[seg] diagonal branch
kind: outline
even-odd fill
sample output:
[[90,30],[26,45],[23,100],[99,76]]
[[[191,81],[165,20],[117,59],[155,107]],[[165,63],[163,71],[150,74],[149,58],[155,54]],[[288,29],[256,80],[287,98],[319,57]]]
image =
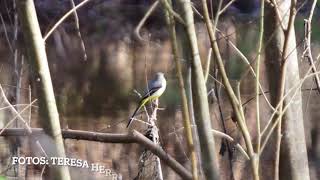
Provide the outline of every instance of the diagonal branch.
[[83,1],[70,10],[55,23],[57,24],[54,24],[54,25],[44,37],[43,40],[46,41],[46,40],[56,29],[62,22],[72,14],[78,9],[90,1],[91,0],[83,0]]
[[284,31],[287,30],[284,25],[283,23],[283,19],[279,10],[279,7],[276,1],[277,0],[271,0],[273,6],[276,12],[277,17],[279,21],[281,29]]
[[168,12],[168,13],[174,17],[178,22],[184,25],[186,25],[185,21],[184,21],[180,15],[173,10],[171,6],[168,2],[167,0],[160,0],[162,1],[165,8]]
[[[308,19],[306,19],[304,20],[305,32],[304,31],[305,41],[304,52],[305,57],[308,61],[312,69],[313,74],[314,73],[317,72],[316,65],[315,67],[314,61],[312,56],[311,47],[311,27],[314,10],[317,2],[317,0],[314,0],[312,5]],[[319,93],[320,93],[320,80],[318,75],[315,75],[314,77],[315,83]]]
[[[154,143],[149,139],[142,134],[137,131],[133,130],[128,133],[124,134],[102,133],[92,132],[88,131],[74,130],[62,130],[61,132],[64,139],[70,139],[83,140],[100,142],[107,143],[135,143],[139,144],[143,146],[159,157],[162,161],[170,167],[178,174],[183,178],[181,179],[192,180],[192,174],[187,170],[178,162],[158,145]],[[31,128],[32,132],[30,135],[27,130],[22,128],[7,128],[0,136],[29,136],[27,135],[36,136],[44,134],[44,130],[40,128]]]
[[[81,34],[80,29],[79,18],[76,11],[77,10],[73,11],[75,22],[77,33],[78,38],[79,36],[81,48],[83,55],[84,61],[88,60],[87,59],[86,48]],[[76,7],[75,6],[74,0],[70,0],[70,3],[72,7],[72,9]]]
[[250,160],[250,158],[247,153],[241,145],[234,140],[234,138],[233,138],[229,135],[227,134],[213,129],[212,131],[214,135],[215,136],[226,139],[227,140],[234,144],[235,147],[245,156],[247,160]]
[[143,39],[140,34],[140,31],[142,27],[148,18],[156,8],[158,6],[159,2],[159,0],[158,0],[154,2],[147,11],[144,16],[140,21],[138,25],[136,27],[134,31],[134,34],[138,40],[139,39],[141,42]]

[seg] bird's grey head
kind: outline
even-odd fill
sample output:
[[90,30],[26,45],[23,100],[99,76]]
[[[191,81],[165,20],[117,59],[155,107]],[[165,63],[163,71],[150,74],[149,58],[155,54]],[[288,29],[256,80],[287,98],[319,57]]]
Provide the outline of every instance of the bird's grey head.
[[156,74],[156,78],[159,78],[164,77],[164,73],[160,72],[159,72],[157,73]]

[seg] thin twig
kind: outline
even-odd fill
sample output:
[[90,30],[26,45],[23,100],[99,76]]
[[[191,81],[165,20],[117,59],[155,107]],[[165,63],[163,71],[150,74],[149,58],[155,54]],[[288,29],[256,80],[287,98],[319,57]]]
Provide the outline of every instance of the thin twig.
[[[241,145],[237,142],[229,135],[224,132],[223,132],[216,130],[212,129],[213,135],[217,137],[219,137],[225,139],[235,145],[236,148],[245,156],[247,160],[251,160],[250,159],[247,153]],[[182,127],[178,129],[173,132],[172,132],[168,134],[169,136],[173,134],[177,134],[175,133],[181,131],[185,129],[186,128]],[[196,125],[192,125],[192,128],[196,127],[194,126]]]
[[[275,109],[275,110],[269,119],[267,124],[264,129],[261,133],[261,136],[264,136],[265,133],[267,133],[266,136],[262,142],[261,149],[260,153],[262,153],[274,129],[279,122],[280,119],[278,118],[273,122],[272,120],[276,114],[280,115],[279,111],[278,110],[280,107],[280,102]],[[298,82],[290,88],[280,101],[281,102],[283,102],[286,97],[290,95],[293,90],[295,90],[293,93],[292,97],[287,105],[283,108],[283,112],[280,114],[284,114],[290,105],[293,101],[295,95],[300,89],[305,80],[317,74],[320,74],[320,72],[313,73],[309,74],[311,72],[311,68],[310,67],[308,71],[306,74],[303,79]],[[270,129],[269,127],[272,123],[272,127]]]
[[150,7],[147,12],[146,12],[144,16],[140,21],[136,27],[134,31],[134,34],[137,38],[138,39],[141,41],[143,41],[143,39],[140,34],[140,31],[142,27],[145,23],[148,18],[156,8],[158,6],[159,2],[159,0],[156,0]]
[[[35,100],[31,102],[30,105],[27,106],[23,109],[10,120],[9,121],[2,129],[0,132],[0,136],[2,134],[4,130],[10,126],[19,115],[20,117],[22,113],[31,107],[31,105],[35,103],[37,100]],[[24,119],[23,121],[25,122]]]
[[210,65],[212,54],[212,48],[209,48],[207,59],[206,64],[205,68],[206,67],[204,75],[205,81],[206,83],[207,81],[209,76],[210,70]]
[[43,176],[47,165],[45,165],[42,167],[41,173],[40,176],[42,180],[43,178]]
[[164,6],[168,12],[170,14],[180,23],[184,25],[186,24],[180,15],[174,11],[170,5],[167,0],[160,0],[163,2]]
[[261,0],[260,2],[261,6],[260,11],[260,26],[259,41],[258,54],[256,62],[256,118],[257,136],[257,140],[256,151],[259,155],[261,143],[261,138],[260,115],[260,97],[259,99],[260,93],[259,85],[260,83],[260,62],[262,49],[263,43],[264,25],[264,0]]
[[[74,12],[73,10],[73,13],[75,21],[76,28],[77,32],[77,36],[79,37],[80,41],[81,49],[83,53],[83,57],[85,62],[87,59],[86,48],[80,31],[79,19],[77,13],[76,9]],[[74,0],[70,0],[71,5],[72,9],[76,7],[75,6]]]
[[[30,127],[31,125],[32,111],[32,105],[29,109],[28,123]],[[32,96],[31,92],[32,94],[31,90],[31,86],[30,85],[28,86],[29,90],[28,94],[29,96],[29,103],[31,103]]]
[[204,17],[202,15],[193,4],[192,2],[191,5],[195,13],[202,19],[204,19]]
[[142,120],[136,118],[132,118],[133,120],[146,125],[150,126],[151,124],[148,122],[146,122]]
[[253,172],[253,178],[256,180],[260,179],[259,178],[258,169],[256,162],[256,155],[254,151],[252,142],[251,141],[251,136],[247,127],[245,124],[245,119],[243,118],[243,114],[244,114],[241,108],[239,108],[239,104],[241,106],[238,99],[233,90],[229,80],[226,74],[225,68],[220,54],[219,47],[218,47],[213,29],[212,21],[210,19],[206,0],[202,0],[202,5],[204,13],[205,21],[210,40],[211,46],[213,50],[220,74],[222,78],[223,84],[225,85],[227,93],[231,102],[232,107],[235,113],[238,124],[244,138],[247,149],[248,154],[250,158],[251,165]]
[[190,160],[189,155],[188,157],[186,150],[182,147],[184,147],[182,143],[183,142],[183,138],[181,134],[180,136],[177,132],[177,131],[182,130],[185,128],[183,127],[177,130],[176,129],[173,125],[173,132],[170,132],[168,135],[168,136],[173,135],[176,137],[175,140],[176,143],[178,143],[182,150],[182,152],[185,157],[189,162]]
[[[239,56],[242,61],[248,65],[249,70],[256,79],[256,74],[252,64],[250,63],[248,59],[234,44],[227,38],[226,37],[220,30],[216,30],[220,33],[221,33],[226,40],[231,46]],[[268,98],[263,92],[264,92],[263,88],[260,82],[258,84],[261,92],[263,93],[264,99],[265,99],[269,107],[273,110],[274,110],[274,108],[270,102]],[[243,74],[240,80],[241,83],[244,79],[245,79]]]
[[43,154],[44,156],[48,158],[49,157],[47,153],[46,153],[44,149],[41,145],[39,141],[36,141],[36,143],[40,149],[40,150]]
[[2,25],[3,25],[4,29],[5,36],[10,50],[13,55],[14,52],[10,41],[7,30],[3,17],[1,13],[0,12],[0,17]]
[[[312,67],[312,71],[313,73],[317,72],[316,65],[315,67],[314,61],[312,56],[311,47],[311,27],[314,10],[317,2],[317,0],[314,0],[312,4],[312,5],[308,19],[306,19],[304,20],[305,32],[305,53],[306,51],[305,57],[308,61],[311,67]],[[319,94],[320,92],[320,79],[318,75],[315,75],[314,78],[315,83],[318,89]]]
[[0,92],[3,98],[4,98],[4,102],[9,106],[10,106],[10,110],[15,114],[16,114],[19,120],[23,122],[23,123],[31,134],[30,126],[26,123],[26,121],[24,119],[19,113],[12,105],[7,98],[3,89],[0,83]]
[[286,30],[285,26],[284,26],[282,17],[280,13],[278,4],[277,4],[276,0],[271,0],[271,1],[276,12],[276,14],[279,20],[280,26],[284,32]]
[[212,26],[213,30],[212,28],[213,32],[211,33],[215,34],[217,28],[220,15],[220,12],[219,14],[222,4],[223,0],[219,0],[219,1],[216,14],[213,22],[213,28]]
[[230,1],[219,11],[219,15],[223,14],[227,9],[229,7],[237,0],[232,0]]
[[217,82],[220,86],[221,87],[225,88],[223,83],[221,82],[214,76],[209,73],[209,76],[215,81],[213,82]]
[[46,41],[49,36],[53,33],[60,24],[74,12],[81,7],[90,1],[91,0],[84,0],[76,6],[70,10],[58,20],[55,24],[48,32],[44,37],[43,40]]
[[[21,122],[22,121],[25,127],[24,129],[27,134],[25,135],[31,135],[32,133],[31,127],[29,125],[20,114],[21,112],[22,114],[21,110],[20,113],[19,113],[9,101],[6,96],[1,84],[0,85],[0,94],[1,94],[3,98],[5,103],[12,108],[9,109],[17,116],[14,118],[18,118]],[[34,137],[32,139],[35,141],[39,149],[43,149],[43,148],[40,143],[38,139]],[[30,107],[32,104],[31,102]],[[36,101],[35,99],[34,101]],[[1,129],[0,131],[2,131]]]
[[[1,106],[0,111],[3,110],[8,109],[13,107],[26,106],[30,105],[31,101],[29,104],[16,104],[9,106],[2,107]],[[31,107],[37,107],[39,106],[34,105],[31,105]]]
[[245,156],[247,160],[250,160],[250,157],[249,156],[242,146],[237,142],[230,136],[227,134],[216,130],[212,130],[212,131],[214,135],[215,136],[226,139],[227,140],[231,142],[239,151],[240,152]]

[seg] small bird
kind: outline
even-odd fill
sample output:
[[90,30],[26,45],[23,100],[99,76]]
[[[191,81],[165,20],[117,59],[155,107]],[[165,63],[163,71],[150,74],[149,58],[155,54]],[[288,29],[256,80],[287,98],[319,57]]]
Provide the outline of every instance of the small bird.
[[139,110],[148,102],[149,102],[158,98],[162,95],[166,88],[166,80],[163,73],[162,72],[158,72],[157,74],[156,72],[155,78],[148,82],[148,88],[147,92],[142,98],[139,103],[138,107],[135,110],[128,122],[127,127],[128,128],[134,119],[134,117]]

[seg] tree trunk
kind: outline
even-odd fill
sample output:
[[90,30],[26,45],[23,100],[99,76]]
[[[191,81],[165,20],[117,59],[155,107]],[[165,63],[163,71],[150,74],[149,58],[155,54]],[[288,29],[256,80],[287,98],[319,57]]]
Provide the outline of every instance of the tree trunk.
[[[35,71],[34,77],[36,81],[36,92],[38,96],[39,108],[39,115],[40,121],[44,128],[47,134],[53,139],[55,147],[55,153],[47,155],[51,156],[60,157],[65,157],[65,153],[64,146],[62,138],[58,112],[55,100],[53,88],[48,65],[44,42],[43,40],[38,22],[34,4],[33,0],[18,0],[17,3],[19,19],[22,25],[22,30],[28,50],[29,59],[32,66]],[[54,170],[52,175],[53,179],[58,179],[69,180],[70,176],[69,171],[67,166],[54,166]],[[52,152],[51,147],[50,148],[50,152]]]
[[[134,180],[147,180],[151,179],[156,180],[163,180],[162,167],[161,168],[160,158],[147,149],[145,149],[142,153],[139,159],[139,172],[137,176]],[[157,120],[158,100],[159,99],[156,99],[154,105],[153,111],[151,116],[148,120],[148,122],[152,125],[149,125],[147,131],[145,135],[148,139],[152,140],[155,144],[159,145],[160,144],[159,139],[159,131],[156,125],[155,121]]]
[[[198,175],[197,158],[193,140],[193,136],[192,132],[191,123],[189,116],[188,104],[186,91],[185,88],[181,65],[178,50],[178,43],[176,34],[174,17],[167,11],[169,10],[164,10],[165,12],[166,23],[169,31],[172,50],[174,56],[174,60],[176,65],[176,75],[178,79],[180,96],[181,96],[182,114],[185,131],[185,136],[187,140],[189,155],[190,153],[189,157],[191,161],[191,165],[193,177],[193,180],[199,180]],[[171,2],[170,0],[170,4],[168,3],[172,8]]]
[[199,51],[197,43],[197,39],[194,25],[194,21],[193,12],[190,0],[185,0],[187,1],[180,0],[179,3],[182,8],[183,14],[183,18],[185,21],[188,38],[192,53],[191,65],[192,75],[192,91],[194,112],[195,120],[197,126],[200,143],[200,147],[201,151],[202,166],[206,179],[214,180],[219,178],[219,172],[217,167],[217,163],[215,147],[209,110],[209,106],[207,96],[207,91],[204,78]]
[[[299,73],[298,60],[296,48],[296,41],[294,27],[289,31],[283,31],[279,23],[279,19],[274,8],[274,7],[267,6],[265,20],[266,26],[264,38],[265,38],[265,42],[271,41],[265,46],[266,58],[266,66],[270,90],[271,101],[274,107],[279,103],[279,97],[282,95],[279,93],[280,81],[282,74],[282,70],[287,71],[284,73],[285,79],[284,94],[288,93],[289,89],[295,86],[300,80]],[[281,134],[282,132],[281,145],[279,175],[279,179],[283,180],[287,179],[294,180],[310,180],[309,174],[307,154],[305,139],[303,119],[301,94],[300,91],[295,95],[291,92],[284,100],[284,107],[289,104],[290,100],[294,98],[283,116]],[[283,27],[287,28],[289,24],[289,10],[292,2],[289,0],[278,0],[279,13],[282,18]],[[287,53],[283,52],[285,44],[285,32],[290,32],[287,36]],[[282,68],[284,63],[284,58],[286,62],[285,70]],[[286,53],[283,56],[282,53]]]

